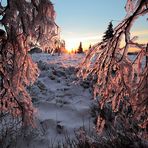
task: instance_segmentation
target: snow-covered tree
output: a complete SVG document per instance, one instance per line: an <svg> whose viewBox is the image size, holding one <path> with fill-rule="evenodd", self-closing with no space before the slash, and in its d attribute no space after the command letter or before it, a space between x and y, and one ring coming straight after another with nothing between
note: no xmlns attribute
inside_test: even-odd
<svg viewBox="0 0 148 148"><path fill-rule="evenodd" d="M10 128L10 126L4 125L6 121L8 115L12 117L12 119L19 118L21 123L24 125L34 125L33 121L34 113L34 108L30 97L26 90L26 86L33 84L37 77L39 72L36 64L32 60L28 52L31 47L31 43L40 45L43 49L49 46L50 42L52 45L52 41L58 34L58 27L54 21L55 17L55 13L53 5L49 0L7 0L7 6L3 7L0 2L0 14L2 18L0 22L4 29L0 31L0 84L1 82L0 89L0 117L1 123L6 127L0 130L0 137L3 133L2 132L6 132L6 128ZM13 132L13 126L15 126L11 119L12 127L11 126Z"/></svg>
<svg viewBox="0 0 148 148"><path fill-rule="evenodd" d="M103 39L103 41L106 41L112 37L113 37L113 32L114 32L113 30L113 26L112 22L110 22L107 29L104 34Z"/></svg>
<svg viewBox="0 0 148 148"><path fill-rule="evenodd" d="M114 35L106 42L103 41L93 46L86 56L85 59L78 74L83 76L83 78L91 77L93 79L97 79L94 83L94 98L98 100L98 106L100 109L100 114L99 114L96 127L99 132L108 136L116 136L117 132L121 131L122 134L128 133L135 134L135 133L141 137L148 138L148 84L148 67L146 62L144 67L141 66L142 62L148 54L146 49L148 48L147 45L136 42L136 37L131 38L130 33L131 28L135 20L140 17L148 13L148 0L127 0L126 8L127 14L123 21L116 26L114 30ZM128 49L133 47L140 49L140 51L134 61L130 60L127 54L128 53ZM121 47L121 43L124 39L125 45Z"/></svg>

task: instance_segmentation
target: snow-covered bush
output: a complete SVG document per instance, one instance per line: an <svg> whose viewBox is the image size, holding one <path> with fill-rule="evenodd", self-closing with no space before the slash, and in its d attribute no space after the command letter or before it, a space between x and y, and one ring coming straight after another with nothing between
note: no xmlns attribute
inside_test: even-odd
<svg viewBox="0 0 148 148"><path fill-rule="evenodd" d="M143 69L141 65L143 60L148 54L148 45L138 43L135 41L136 37L131 38L130 33L131 28L135 20L139 17L148 13L148 0L127 0L126 8L127 14L123 21L117 25L114 29L114 34L111 38L106 41L101 42L93 46L89 52L88 52L79 72L78 74L83 76L83 78L92 77L92 79L96 79L97 74L97 79L93 86L94 88L94 98L99 98L98 106L100 107L100 114L98 117L96 126L98 131L102 134L107 136L115 136L115 132L119 131L133 133L138 133L140 137L148 138L148 92L148 67L146 62ZM140 49L140 51L134 61L131 61L128 56L128 49L134 47ZM125 44L123 48L121 45L123 39Z"/></svg>

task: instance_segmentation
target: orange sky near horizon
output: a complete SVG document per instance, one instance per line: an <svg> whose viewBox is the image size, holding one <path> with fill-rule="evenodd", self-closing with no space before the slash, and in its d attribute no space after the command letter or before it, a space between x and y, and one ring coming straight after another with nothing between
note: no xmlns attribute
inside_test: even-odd
<svg viewBox="0 0 148 148"><path fill-rule="evenodd" d="M68 51L69 52L73 50L74 50L74 51L78 49L80 42L82 42L82 46L84 50L88 50L89 46L99 42L102 40L102 36L104 35L93 35L95 36L91 35L89 36L82 37L72 38L66 39L66 48ZM140 31L135 31L133 32L132 30L131 35L131 37L138 36L137 40L135 40L139 43L143 44L147 44L148 42L148 30L138 30ZM130 48L129 51L132 52L138 51L138 49L134 48ZM121 46L125 43L120 43L122 44Z"/></svg>
<svg viewBox="0 0 148 148"><path fill-rule="evenodd" d="M70 1L64 0L62 0L66 2L63 4L59 1L58 0L54 0L55 4L55 8L57 11L57 22L59 25L61 29L61 38L65 40L66 42L66 47L69 51L78 49L80 42L82 42L82 47L86 50L88 49L90 45L93 45L101 41L105 31L106 31L109 23L112 19L113 27L114 28L125 18L126 14L124 7L125 5L126 0L122 0L124 1L120 2L117 0L111 0L107 2L102 0L103 1L94 0L94 3L88 3L84 0L78 1L80 0ZM131 27L131 38L134 36L138 36L138 38L136 42L140 43L147 44L148 40L148 23L146 14L145 16L141 16L135 20ZM108 10L109 11L104 11L104 10L107 6ZM76 1L80 4L78 6L76 2ZM129 49L134 51L136 50L134 49Z"/></svg>

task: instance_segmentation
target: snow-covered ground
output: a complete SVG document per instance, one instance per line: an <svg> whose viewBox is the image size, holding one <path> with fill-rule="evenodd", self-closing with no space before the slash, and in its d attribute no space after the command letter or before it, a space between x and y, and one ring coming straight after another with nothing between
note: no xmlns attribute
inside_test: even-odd
<svg viewBox="0 0 148 148"><path fill-rule="evenodd" d="M37 62L40 70L40 75L38 79L33 86L28 89L33 101L34 105L37 109L36 120L36 128L38 132L35 138L31 137L27 142L22 140L18 145L22 144L21 148L46 148L50 147L51 143L57 144L60 141L64 141L64 137L68 134L70 137L74 137L74 131L80 127L84 127L88 129L93 126L92 119L90 115L90 107L92 103L92 97L89 85L83 85L83 83L77 82L78 78L76 76L77 67L81 62L84 57L84 54L65 54L58 56L57 55L53 56L48 54L33 54L32 56L34 61Z"/></svg>
<svg viewBox="0 0 148 148"><path fill-rule="evenodd" d="M37 80L34 85L28 88L28 92L30 93L34 105L37 110L36 115L36 128L31 132L25 133L26 137L21 137L17 140L17 144L14 148L50 148L54 145L53 147L59 143L64 143L66 136L73 138L75 134L74 132L81 127L86 127L84 128L88 130L93 129L94 125L92 120L93 120L90 114L90 107L94 101L92 97L90 84L81 80L77 78L76 74L78 67L81 63L85 55L83 54L63 54L59 56L57 55L52 56L48 54L39 53L37 54L32 54L33 61L37 63L40 70L40 74ZM129 57L132 59L134 57Z"/></svg>

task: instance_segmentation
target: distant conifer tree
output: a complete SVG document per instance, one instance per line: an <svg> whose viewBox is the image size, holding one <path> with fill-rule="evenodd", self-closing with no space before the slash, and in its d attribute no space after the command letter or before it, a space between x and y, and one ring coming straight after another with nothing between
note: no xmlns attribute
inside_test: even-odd
<svg viewBox="0 0 148 148"><path fill-rule="evenodd" d="M104 34L103 39L103 41L106 41L112 37L113 37L113 31L114 33L113 29L113 25L112 22L110 22L106 31Z"/></svg>
<svg viewBox="0 0 148 148"><path fill-rule="evenodd" d="M77 53L83 53L82 42L80 42L79 49L78 47Z"/></svg>
<svg viewBox="0 0 148 148"><path fill-rule="evenodd" d="M89 51L92 47L90 43L89 49Z"/></svg>

